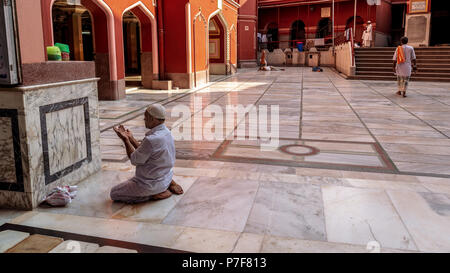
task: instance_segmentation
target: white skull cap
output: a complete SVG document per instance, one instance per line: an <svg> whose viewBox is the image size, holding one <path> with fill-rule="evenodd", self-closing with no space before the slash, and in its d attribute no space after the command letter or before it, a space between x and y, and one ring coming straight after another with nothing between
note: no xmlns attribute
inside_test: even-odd
<svg viewBox="0 0 450 273"><path fill-rule="evenodd" d="M146 110L147 113L153 117L157 119L165 119L166 113L166 111L164 107L160 104L152 104L154 105L150 105Z"/></svg>

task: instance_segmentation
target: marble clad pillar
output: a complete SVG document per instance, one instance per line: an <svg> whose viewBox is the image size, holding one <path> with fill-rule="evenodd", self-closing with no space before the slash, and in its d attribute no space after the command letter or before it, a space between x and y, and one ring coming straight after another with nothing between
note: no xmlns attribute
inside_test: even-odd
<svg viewBox="0 0 450 273"><path fill-rule="evenodd" d="M74 185L100 170L101 166L99 135L99 124L97 78L86 79L22 87L8 88L0 88L0 152L2 156L0 160L0 207L5 207L29 210L36 207L54 187L65 185Z"/></svg>

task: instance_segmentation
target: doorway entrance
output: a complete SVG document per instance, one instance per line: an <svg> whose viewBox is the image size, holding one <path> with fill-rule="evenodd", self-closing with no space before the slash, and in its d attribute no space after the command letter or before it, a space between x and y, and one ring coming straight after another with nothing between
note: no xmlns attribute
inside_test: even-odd
<svg viewBox="0 0 450 273"><path fill-rule="evenodd" d="M431 1L431 25L430 42L430 46L450 45L450 37L448 34L448 27L447 25L449 21L450 17L450 1Z"/></svg>
<svg viewBox="0 0 450 273"><path fill-rule="evenodd" d="M405 27L407 8L407 4L393 4L392 7L392 16L391 37L391 44L392 46L396 46L400 45L400 41L401 37L403 37L405 33Z"/></svg>

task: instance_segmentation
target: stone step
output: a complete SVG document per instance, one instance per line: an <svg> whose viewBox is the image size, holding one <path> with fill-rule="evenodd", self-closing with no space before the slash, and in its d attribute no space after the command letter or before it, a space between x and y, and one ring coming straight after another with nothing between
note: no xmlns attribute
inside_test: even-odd
<svg viewBox="0 0 450 273"><path fill-rule="evenodd" d="M358 56L355 60L357 64L358 65L364 63L391 63L393 62L392 57L390 58L358 58ZM428 64L432 65L433 64L450 64L450 58L446 59L434 59L434 60L419 58L418 60L417 58L417 63Z"/></svg>
<svg viewBox="0 0 450 273"><path fill-rule="evenodd" d="M396 49L396 47L374 47L370 48L355 48L355 51L392 51ZM449 50L450 50L450 47L446 46L442 46L444 47L414 47L415 51L437 51L444 50L442 51Z"/></svg>
<svg viewBox="0 0 450 273"><path fill-rule="evenodd" d="M365 63L358 63L357 69L360 68L366 68L370 69L377 68L381 68L392 69L393 65L393 62L375 63L367 63L363 62ZM439 63L435 64L423 63L417 63L420 65L419 68L420 69L430 68L435 69L450 69L450 64Z"/></svg>
<svg viewBox="0 0 450 273"><path fill-rule="evenodd" d="M436 60L444 60L450 63L450 55L430 55L428 56L417 56L417 60L419 60L433 62ZM375 59L391 60L393 59L393 55L385 55L387 56L376 55L372 56L366 55L362 56L355 56L356 60L363 60L377 58Z"/></svg>
<svg viewBox="0 0 450 273"><path fill-rule="evenodd" d="M356 71L366 72L392 72L392 64L391 66L375 67L362 67L360 66L356 67ZM419 74L423 72L426 73L445 74L450 74L450 67L444 68L431 68L421 67L417 69Z"/></svg>
<svg viewBox="0 0 450 273"><path fill-rule="evenodd" d="M389 76L393 75L393 71L392 70L388 71L357 71L356 75L374 75L385 76ZM435 77L446 78L446 77L450 79L450 74L437 73L427 72L418 72L417 74L412 76L413 77L417 76L418 77Z"/></svg>
<svg viewBox="0 0 450 273"><path fill-rule="evenodd" d="M384 81L396 81L396 77L394 76L385 76L367 75L355 75L357 76L349 77L349 79L365 80ZM434 77L414 77L410 80L412 81L416 81L435 82L450 82L450 79L446 78Z"/></svg>

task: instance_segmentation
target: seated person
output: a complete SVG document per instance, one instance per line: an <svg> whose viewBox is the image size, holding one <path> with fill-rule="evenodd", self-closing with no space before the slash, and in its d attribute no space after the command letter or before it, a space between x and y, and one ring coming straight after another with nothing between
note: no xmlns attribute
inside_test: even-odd
<svg viewBox="0 0 450 273"><path fill-rule="evenodd" d="M167 198L173 194L183 194L182 188L172 180L173 176L173 169L175 161L175 150L174 141L170 131L164 124L165 120L165 110L163 106L159 104L155 104L148 107L144 115L145 124L146 128L150 129L141 143L138 142L130 131L121 125L113 128L116 133L123 141L125 145L127 154L130 160L132 165L136 166L135 176L127 181L116 186L111 189L110 196L113 201L132 203L144 202L150 200L158 200Z"/></svg>
<svg viewBox="0 0 450 273"><path fill-rule="evenodd" d="M284 69L278 69L272 66L268 66L266 59L266 56L265 51L262 51L260 62L260 66L258 70L259 71L280 71L278 70L284 71Z"/></svg>

